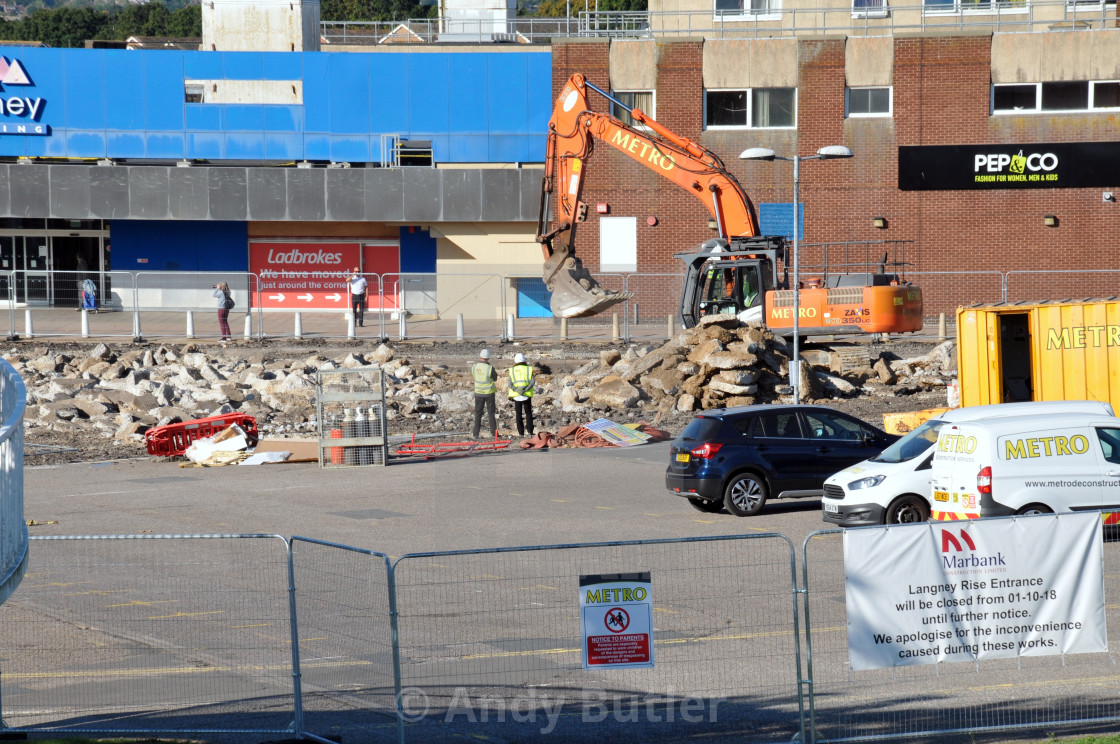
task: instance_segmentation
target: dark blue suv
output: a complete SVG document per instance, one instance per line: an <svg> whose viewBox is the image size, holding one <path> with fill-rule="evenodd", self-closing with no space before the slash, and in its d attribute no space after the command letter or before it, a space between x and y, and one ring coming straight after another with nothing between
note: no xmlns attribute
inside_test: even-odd
<svg viewBox="0 0 1120 744"><path fill-rule="evenodd" d="M708 411L698 414L672 443L665 484L670 491L686 498L699 511L714 513L725 507L734 516L749 516L758 513L769 499L822 497L824 480L834 473L873 456L899 438L855 418L825 407L801 405L757 405Z"/></svg>

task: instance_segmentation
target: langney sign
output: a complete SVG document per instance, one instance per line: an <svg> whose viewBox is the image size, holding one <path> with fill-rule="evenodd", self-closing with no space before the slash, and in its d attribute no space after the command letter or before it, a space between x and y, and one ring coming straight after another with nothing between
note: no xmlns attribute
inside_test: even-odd
<svg viewBox="0 0 1120 744"><path fill-rule="evenodd" d="M850 669L861 670L943 662L1107 651L1104 598L1101 519L1098 513L1075 513L1012 519L942 522L886 529L845 531L844 548Z"/></svg>
<svg viewBox="0 0 1120 744"><path fill-rule="evenodd" d="M1047 143L939 146L900 146L898 158L898 184L900 190L943 190L1110 187L1116 184L1115 164L1120 158L1120 143Z"/></svg>

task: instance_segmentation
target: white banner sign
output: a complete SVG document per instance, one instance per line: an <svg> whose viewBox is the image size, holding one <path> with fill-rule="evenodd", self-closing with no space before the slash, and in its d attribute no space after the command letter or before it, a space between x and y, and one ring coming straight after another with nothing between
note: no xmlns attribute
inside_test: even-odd
<svg viewBox="0 0 1120 744"><path fill-rule="evenodd" d="M920 525L845 531L844 546L850 668L858 670L953 661L1107 651L1103 578L1101 517L1095 512L997 520L938 522Z"/></svg>
<svg viewBox="0 0 1120 744"><path fill-rule="evenodd" d="M581 634L583 638L583 669L607 667L620 668L654 666L652 628L651 576L649 572L580 576L580 602Z"/></svg>

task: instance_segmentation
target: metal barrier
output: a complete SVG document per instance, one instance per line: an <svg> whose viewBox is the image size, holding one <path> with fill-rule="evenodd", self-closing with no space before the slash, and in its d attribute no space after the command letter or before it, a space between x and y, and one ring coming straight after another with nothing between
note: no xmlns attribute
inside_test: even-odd
<svg viewBox="0 0 1120 744"><path fill-rule="evenodd" d="M300 696L297 701L302 711L301 731L331 732L345 741L381 742L400 741L404 722L394 715L399 692L390 562L385 554L295 535L291 540L291 572L295 594L295 611L299 619L298 637L292 651L300 674Z"/></svg>
<svg viewBox="0 0 1120 744"><path fill-rule="evenodd" d="M750 731L751 742L786 742L803 732L797 685L800 664L793 545L784 535L763 534L410 554L393 563L400 660L400 715L418 740L439 730L443 739L488 735L499 724L501 739L528 740L550 735L563 742L599 742L624 736L636 742ZM652 668L584 669L580 628L580 576L622 574L648 571L654 619Z"/></svg>
<svg viewBox="0 0 1120 744"><path fill-rule="evenodd" d="M294 636L286 540L276 535L132 535L116 536L32 537L28 572L18 591L0 609L0 657L4 662L1 718L14 732L93 733L185 732L283 734L293 732L295 672L290 651Z"/></svg>
<svg viewBox="0 0 1120 744"><path fill-rule="evenodd" d="M837 742L944 736L948 734L1050 727L1120 720L1120 703L1114 694L1120 675L1111 653L1058 656L1032 656L967 663L945 663L862 671L849 670L842 530L824 530L809 534L802 546L805 628L810 742ZM1106 596L1115 596L1120 568L1120 542L1104 542ZM1107 605L1109 646L1120 642L1116 604ZM903 526L871 529L907 529Z"/></svg>
<svg viewBox="0 0 1120 744"><path fill-rule="evenodd" d="M28 550L28 531L24 516L24 474L23 470L24 442L23 420L27 396L25 383L8 361L0 360L0 603L1 605L20 584L27 566Z"/></svg>
<svg viewBox="0 0 1120 744"><path fill-rule="evenodd" d="M234 338L303 337L411 338L525 340L658 341L668 337L670 321L677 332L682 274L632 272L593 275L606 289L632 293L632 298L596 316L566 320L517 317L517 281L533 277L515 274L368 274L366 317L369 331L349 329L347 313L330 310L295 311L263 308L258 275L206 272L50 272L48 280L32 271L0 272L0 294L7 284L9 338L59 337L212 338L218 335L213 284L229 281L237 304L229 319ZM942 312L952 317L958 307L970 304L1120 296L1120 269L1095 270L939 271L907 271L906 278L922 288L927 326ZM83 283L88 278L95 284L96 310L79 315ZM800 273L803 280L822 275L810 267Z"/></svg>

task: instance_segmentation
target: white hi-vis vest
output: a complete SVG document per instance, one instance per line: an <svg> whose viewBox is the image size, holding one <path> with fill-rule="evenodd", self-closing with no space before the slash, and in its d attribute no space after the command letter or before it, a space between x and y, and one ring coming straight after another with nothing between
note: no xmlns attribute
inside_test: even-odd
<svg viewBox="0 0 1120 744"><path fill-rule="evenodd" d="M510 381L509 396L511 398L522 396L529 398L533 398L535 382L533 370L530 365L522 363L513 366L508 371Z"/></svg>
<svg viewBox="0 0 1120 744"><path fill-rule="evenodd" d="M483 362L478 362L473 365L471 369L474 382L474 391L476 395L491 395L495 393L497 388L494 378L493 367L489 363Z"/></svg>

